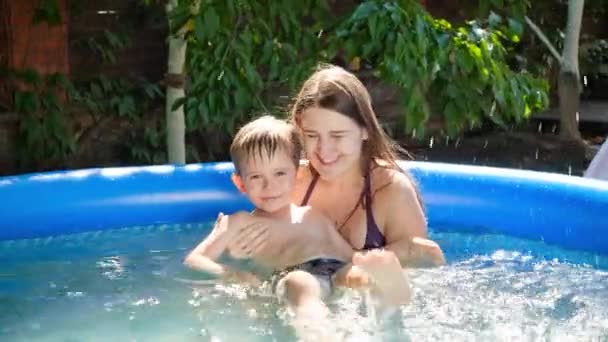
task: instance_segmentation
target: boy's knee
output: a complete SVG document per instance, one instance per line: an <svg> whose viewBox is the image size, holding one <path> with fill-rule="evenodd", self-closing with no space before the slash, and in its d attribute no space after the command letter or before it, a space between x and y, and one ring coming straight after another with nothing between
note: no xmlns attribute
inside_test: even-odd
<svg viewBox="0 0 608 342"><path fill-rule="evenodd" d="M277 292L279 292L280 297L286 297L291 302L308 297L314 297L321 298L321 287L318 279L308 272L300 271L299 270L290 272L281 279L277 286Z"/></svg>

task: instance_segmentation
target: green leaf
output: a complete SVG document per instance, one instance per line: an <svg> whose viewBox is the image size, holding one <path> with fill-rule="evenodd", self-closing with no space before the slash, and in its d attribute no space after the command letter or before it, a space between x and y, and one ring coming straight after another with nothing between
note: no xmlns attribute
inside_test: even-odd
<svg viewBox="0 0 608 342"><path fill-rule="evenodd" d="M378 23L378 15L372 15L368 20L368 27L370 34L371 38L373 41L378 39L378 33L377 29Z"/></svg>
<svg viewBox="0 0 608 342"><path fill-rule="evenodd" d="M279 74L279 60L278 56L274 55L271 60L269 78L270 80L274 80L278 78Z"/></svg>
<svg viewBox="0 0 608 342"><path fill-rule="evenodd" d="M112 87L112 85L110 81L106 76L102 75L100 75L98 79L101 84L102 88L103 88L104 92L110 92Z"/></svg>
<svg viewBox="0 0 608 342"><path fill-rule="evenodd" d="M135 106L134 101L132 97L127 95L123 97L119 103L118 107L118 111L120 116L129 115L133 115L135 110Z"/></svg>
<svg viewBox="0 0 608 342"><path fill-rule="evenodd" d="M102 97L102 91L100 86L96 83L91 83L90 87L91 89L91 93L93 97L100 98Z"/></svg>
<svg viewBox="0 0 608 342"><path fill-rule="evenodd" d="M489 16L488 21L490 27L496 27L501 24L502 20L502 17L494 12L492 11Z"/></svg>
<svg viewBox="0 0 608 342"><path fill-rule="evenodd" d="M206 41L205 28L205 24L202 17L200 15L195 18L194 27L194 31L196 39L203 45Z"/></svg>
<svg viewBox="0 0 608 342"><path fill-rule="evenodd" d="M510 40L515 43L517 43L520 41L520 37L523 33L523 25L520 21L509 18L509 26Z"/></svg>
<svg viewBox="0 0 608 342"><path fill-rule="evenodd" d="M42 80L40 75L36 70L27 68L29 69L26 69L18 72L18 78L23 81L29 84L34 86L38 86L41 84L41 80Z"/></svg>
<svg viewBox="0 0 608 342"><path fill-rule="evenodd" d="M367 18L378 9L377 6L374 2L370 1L366 1L357 7L353 13L350 18L350 21L357 21L362 19Z"/></svg>
<svg viewBox="0 0 608 342"><path fill-rule="evenodd" d="M461 123L461 119L463 115L459 110L457 106L453 101L449 101L446 105L443 112L444 114L447 131L448 135L452 136L458 133L460 129Z"/></svg>
<svg viewBox="0 0 608 342"><path fill-rule="evenodd" d="M204 23L208 33L207 35L208 37L212 37L219 31L220 27L220 19L218 15L213 7L205 7L204 10Z"/></svg>
<svg viewBox="0 0 608 342"><path fill-rule="evenodd" d="M61 16L60 11L59 4L57 0L40 0L38 6L34 9L34 13L32 19L32 24L37 24L41 22L46 22L50 25L57 25L61 23Z"/></svg>
<svg viewBox="0 0 608 342"><path fill-rule="evenodd" d="M173 103L171 107L171 111L175 111L180 107L184 105L187 99L186 97L183 97L176 99Z"/></svg>
<svg viewBox="0 0 608 342"><path fill-rule="evenodd" d="M235 96L235 103L237 108L242 109L246 108L249 104L249 100L250 96L242 87L238 87Z"/></svg>
<svg viewBox="0 0 608 342"><path fill-rule="evenodd" d="M17 111L23 113L27 113L29 114L37 112L39 107L39 100L37 96L33 92L29 91L15 91L15 106Z"/></svg>
<svg viewBox="0 0 608 342"><path fill-rule="evenodd" d="M202 124L206 126L207 125L209 124L209 111L208 109L205 101L199 101L198 109L199 117L201 118Z"/></svg>

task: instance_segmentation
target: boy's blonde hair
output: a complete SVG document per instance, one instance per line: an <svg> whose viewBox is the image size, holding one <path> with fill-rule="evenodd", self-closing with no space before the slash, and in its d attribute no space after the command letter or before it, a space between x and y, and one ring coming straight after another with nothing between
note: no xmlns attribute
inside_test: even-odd
<svg viewBox="0 0 608 342"><path fill-rule="evenodd" d="M244 162L251 158L263 157L265 154L269 159L275 154L277 150L281 149L289 153L297 169L299 165L302 149L302 145L297 128L293 125L269 115L265 115L248 123L240 129L235 136L231 145L230 150L231 158L235 166L235 170L239 175Z"/></svg>

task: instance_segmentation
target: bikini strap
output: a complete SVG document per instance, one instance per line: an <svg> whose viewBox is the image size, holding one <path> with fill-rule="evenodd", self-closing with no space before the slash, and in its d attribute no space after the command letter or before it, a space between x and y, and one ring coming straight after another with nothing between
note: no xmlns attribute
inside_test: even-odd
<svg viewBox="0 0 608 342"><path fill-rule="evenodd" d="M303 206L307 205L311 195L318 180L319 176L317 173L313 173L313 177L310 183L302 200L301 205L302 206Z"/></svg>
<svg viewBox="0 0 608 342"><path fill-rule="evenodd" d="M368 172L365 177L364 195L365 201L366 219L367 231L364 245L363 249L367 250L375 248L382 247L386 245L386 241L379 228L376 222L373 214L372 203L372 198L371 179L370 172Z"/></svg>

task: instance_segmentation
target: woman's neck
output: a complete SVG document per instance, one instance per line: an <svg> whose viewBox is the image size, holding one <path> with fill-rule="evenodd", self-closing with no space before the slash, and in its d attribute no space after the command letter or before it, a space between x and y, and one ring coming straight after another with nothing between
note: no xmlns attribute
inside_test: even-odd
<svg viewBox="0 0 608 342"><path fill-rule="evenodd" d="M351 168L338 177L334 179L329 180L325 180L320 177L319 181L323 183L325 187L334 191L340 191L354 189L358 189L361 187L362 181L364 174L359 166L358 167L359 163L355 163L355 166Z"/></svg>

